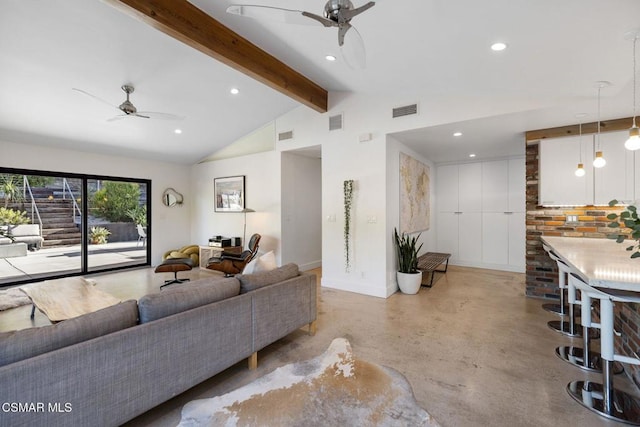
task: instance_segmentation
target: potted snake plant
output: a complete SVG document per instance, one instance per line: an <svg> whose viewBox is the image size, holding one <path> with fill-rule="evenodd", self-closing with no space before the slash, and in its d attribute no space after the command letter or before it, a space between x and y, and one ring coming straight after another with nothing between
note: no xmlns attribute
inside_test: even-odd
<svg viewBox="0 0 640 427"><path fill-rule="evenodd" d="M397 279L398 285L401 291L406 294L416 294L420 288L422 280L422 274L417 268L418 254L423 245L416 246L420 235L412 237L405 233L398 234L397 229L394 229L394 238L398 263Z"/></svg>

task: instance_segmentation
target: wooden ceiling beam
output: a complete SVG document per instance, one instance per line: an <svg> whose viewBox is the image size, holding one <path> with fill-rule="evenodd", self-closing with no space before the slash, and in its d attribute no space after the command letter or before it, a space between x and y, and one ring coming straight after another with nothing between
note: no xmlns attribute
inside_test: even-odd
<svg viewBox="0 0 640 427"><path fill-rule="evenodd" d="M526 133L526 141L530 141L568 136L579 135L580 130L578 124L574 125L570 125L553 128L528 131ZM604 120L600 122L601 132L606 132L622 130L628 130L632 125L633 117L624 118L609 120ZM597 133L597 122L591 122L582 124L582 135Z"/></svg>
<svg viewBox="0 0 640 427"><path fill-rule="evenodd" d="M186 0L102 0L122 11L142 21L180 41L245 74L319 112L326 112L328 108L328 91L231 30Z"/></svg>

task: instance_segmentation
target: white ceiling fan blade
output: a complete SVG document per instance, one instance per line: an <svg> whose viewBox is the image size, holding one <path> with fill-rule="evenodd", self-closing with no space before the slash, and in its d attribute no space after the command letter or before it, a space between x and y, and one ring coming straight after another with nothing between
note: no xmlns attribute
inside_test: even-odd
<svg viewBox="0 0 640 427"><path fill-rule="evenodd" d="M297 24L306 25L323 24L315 18L309 19L310 17L305 12L298 10L293 10L273 7L256 5L231 5L227 8L226 12L230 14L261 20L267 20L290 24Z"/></svg>
<svg viewBox="0 0 640 427"><path fill-rule="evenodd" d="M339 41L343 41L340 47L343 58L349 67L353 69L364 69L366 66L366 51L364 42L358 31L353 26L344 27L339 30Z"/></svg>
<svg viewBox="0 0 640 427"><path fill-rule="evenodd" d="M139 116L137 117L145 118L165 120L182 120L186 117L173 114L157 112L139 111L131 115Z"/></svg>
<svg viewBox="0 0 640 427"><path fill-rule="evenodd" d="M114 105L103 99L85 91L80 89L74 88L71 89L73 90L80 93L92 98L100 102L113 108L120 109L115 105Z"/></svg>

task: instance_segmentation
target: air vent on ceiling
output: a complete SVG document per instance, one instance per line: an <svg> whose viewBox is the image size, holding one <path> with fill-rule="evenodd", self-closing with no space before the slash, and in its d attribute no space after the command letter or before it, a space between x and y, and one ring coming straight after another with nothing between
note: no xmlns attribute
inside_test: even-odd
<svg viewBox="0 0 640 427"><path fill-rule="evenodd" d="M293 139L293 132L291 129L290 131L282 132L278 134L278 141L282 141L286 140Z"/></svg>
<svg viewBox="0 0 640 427"><path fill-rule="evenodd" d="M330 131L342 129L343 125L343 117L342 113L337 115L331 116L329 118L329 129Z"/></svg>
<svg viewBox="0 0 640 427"><path fill-rule="evenodd" d="M410 104L412 105L400 106L402 107L393 108L392 113L392 117L395 118L410 115L417 114L417 104Z"/></svg>

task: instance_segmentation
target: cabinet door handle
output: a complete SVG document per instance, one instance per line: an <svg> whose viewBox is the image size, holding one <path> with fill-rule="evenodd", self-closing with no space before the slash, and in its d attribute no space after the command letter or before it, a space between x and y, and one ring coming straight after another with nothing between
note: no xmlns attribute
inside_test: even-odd
<svg viewBox="0 0 640 427"><path fill-rule="evenodd" d="M504 214L510 215L514 213L511 211L506 211L508 212L504 212Z"/></svg>
<svg viewBox="0 0 640 427"><path fill-rule="evenodd" d="M463 213L464 212L456 211L458 212L454 212L454 214L459 215Z"/></svg>

